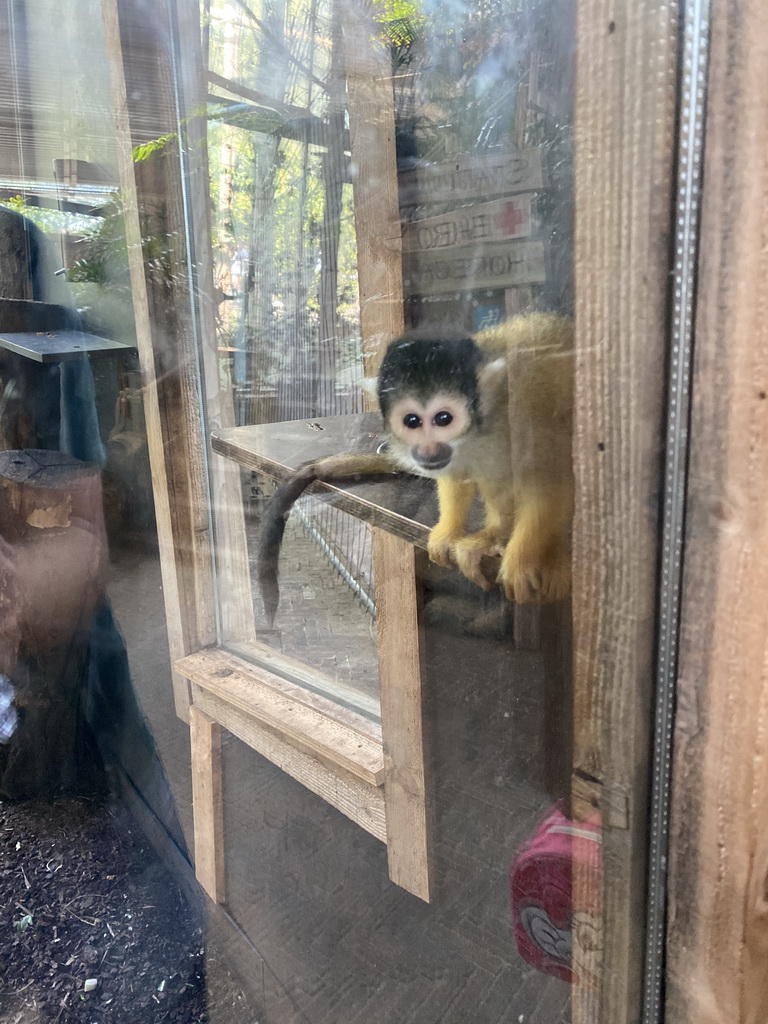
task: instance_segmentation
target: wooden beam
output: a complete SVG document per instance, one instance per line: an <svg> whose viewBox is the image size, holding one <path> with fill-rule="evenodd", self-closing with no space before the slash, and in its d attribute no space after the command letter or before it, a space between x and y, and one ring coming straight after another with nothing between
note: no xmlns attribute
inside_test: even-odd
<svg viewBox="0 0 768 1024"><path fill-rule="evenodd" d="M221 727L193 704L189 709L194 820L195 870L197 879L214 902L221 903L225 901L225 878L222 789L221 744Z"/></svg>
<svg viewBox="0 0 768 1024"><path fill-rule="evenodd" d="M663 410L675 115L678 13L676 4L660 0L582 0L577 6L577 73L575 115L575 307L576 339L574 469L577 484L573 538L574 690L574 812L602 812L604 871L599 939L604 963L597 991L573 988L573 1017L575 1024L627 1024L638 1019L642 979L649 737L654 670L658 504ZM580 893L578 876L574 880L574 906L591 906L594 893Z"/></svg>
<svg viewBox="0 0 768 1024"><path fill-rule="evenodd" d="M365 4L357 2L347 8L344 21L344 56L347 78L355 221L358 257L358 277L364 370L367 377L375 375L387 344L403 332L402 251L395 144L394 102L391 61L388 51L381 41L379 28L365 12Z"/></svg>
<svg viewBox="0 0 768 1024"><path fill-rule="evenodd" d="M320 759L301 749L226 700L202 689L196 689L195 705L250 747L381 841L386 843L386 831L383 789L367 783L338 766L330 766Z"/></svg>
<svg viewBox="0 0 768 1024"><path fill-rule="evenodd" d="M429 903L431 883L427 805L427 779L423 725L421 643L418 615L418 583L416 573L416 551L411 544L374 527L373 541L376 575L377 628L382 726L384 749L388 866L392 881Z"/></svg>
<svg viewBox="0 0 768 1024"><path fill-rule="evenodd" d="M220 75L210 70L205 70L205 78L208 82L260 106L274 111L287 120L300 118L316 120L310 109L285 103L257 90L252 89L237 81Z"/></svg>
<svg viewBox="0 0 768 1024"><path fill-rule="evenodd" d="M191 239L193 292L196 311L200 365L203 427L206 438L215 430L235 427L233 391L229 371L222 368L218 350L210 214L211 207L207 136L208 123L204 112L206 89L200 37L199 4L183 0L176 3L180 59L177 63L184 130L181 143L187 190ZM237 466L212 454L207 444L197 455L203 469L207 453L211 511L215 528L216 587L208 600L217 602L219 614L219 642L253 639L254 616L245 525L241 473Z"/></svg>
<svg viewBox="0 0 768 1024"><path fill-rule="evenodd" d="M112 106L137 343L144 387L144 404L169 643L173 659L216 639L213 599L212 552L200 413L196 344L184 246L185 220L181 206L179 150L169 143L157 160L135 164L132 157L133 145L146 140L148 123L159 134L177 131L167 54L158 47L157 25L149 26L133 0L101 0L105 42L110 71ZM175 706L180 717L187 719L190 689L182 676L173 676ZM165 261L143 260L143 240L148 234L164 245Z"/></svg>
<svg viewBox="0 0 768 1024"><path fill-rule="evenodd" d="M764 308L768 279L768 165L768 123L764 114L768 103L768 7L760 0L744 0L736 6L717 0L712 5L710 70L708 84L690 434L690 455L671 812L666 1001L666 1019L679 1024L762 1024L768 1017L768 737L768 606L765 577L768 554L768 334Z"/></svg>
<svg viewBox="0 0 768 1024"><path fill-rule="evenodd" d="M369 785L383 785L385 776L381 741L368 733L371 723L359 716L260 668L219 650L208 650L193 654L176 662L175 668L192 682L278 733L298 748L306 750L330 764L339 766ZM360 729L355 728L349 721L360 719Z"/></svg>

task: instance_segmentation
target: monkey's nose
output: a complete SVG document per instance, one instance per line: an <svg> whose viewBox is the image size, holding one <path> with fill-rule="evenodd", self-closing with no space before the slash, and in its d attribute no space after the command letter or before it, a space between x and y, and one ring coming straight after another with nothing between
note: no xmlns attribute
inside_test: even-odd
<svg viewBox="0 0 768 1024"><path fill-rule="evenodd" d="M446 467L450 461L452 456L452 450L450 445L442 443L412 447L412 455L415 461L423 468L432 471L439 470Z"/></svg>

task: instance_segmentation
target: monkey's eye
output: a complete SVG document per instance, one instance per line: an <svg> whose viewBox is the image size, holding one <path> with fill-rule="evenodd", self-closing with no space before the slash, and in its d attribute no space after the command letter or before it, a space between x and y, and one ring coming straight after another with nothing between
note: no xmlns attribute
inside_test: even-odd
<svg viewBox="0 0 768 1024"><path fill-rule="evenodd" d="M445 427L451 424L454 418L450 412L446 411L439 411L433 418L433 425L440 427Z"/></svg>
<svg viewBox="0 0 768 1024"><path fill-rule="evenodd" d="M422 419L417 415L413 413L404 416L403 421L404 426L409 429L416 429L422 425Z"/></svg>

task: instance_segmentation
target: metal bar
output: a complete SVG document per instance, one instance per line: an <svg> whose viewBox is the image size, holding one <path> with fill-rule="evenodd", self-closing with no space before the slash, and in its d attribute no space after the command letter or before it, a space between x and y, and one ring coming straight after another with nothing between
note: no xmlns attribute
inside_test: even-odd
<svg viewBox="0 0 768 1024"><path fill-rule="evenodd" d="M674 250L674 276L669 364L664 490L658 619L657 682L655 705L653 767L649 824L650 831L646 945L642 1024L661 1024L665 958L667 857L673 728L674 722L687 473L691 364L693 342L699 214L706 91L710 0L689 0L684 9L683 54L679 87L680 108Z"/></svg>

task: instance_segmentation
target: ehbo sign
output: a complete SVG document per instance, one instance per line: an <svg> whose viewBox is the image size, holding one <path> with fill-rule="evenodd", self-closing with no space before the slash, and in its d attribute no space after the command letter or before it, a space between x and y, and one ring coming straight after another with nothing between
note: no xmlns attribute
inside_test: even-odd
<svg viewBox="0 0 768 1024"><path fill-rule="evenodd" d="M532 230L531 206L533 198L529 195L523 195L457 209L440 216L423 219L406 225L403 234L403 251L408 252L429 252L481 243L531 236Z"/></svg>
<svg viewBox="0 0 768 1024"><path fill-rule="evenodd" d="M532 214L533 192L544 187L540 149L532 148L515 152L493 152L420 167L400 175L400 200L403 205L414 203L420 206L436 203L454 205L480 199L486 200L406 224L402 235L405 291L411 295L429 295L443 292L485 289L501 289L542 282L546 279L543 241L529 238L534 230ZM490 196L504 196L488 201Z"/></svg>

